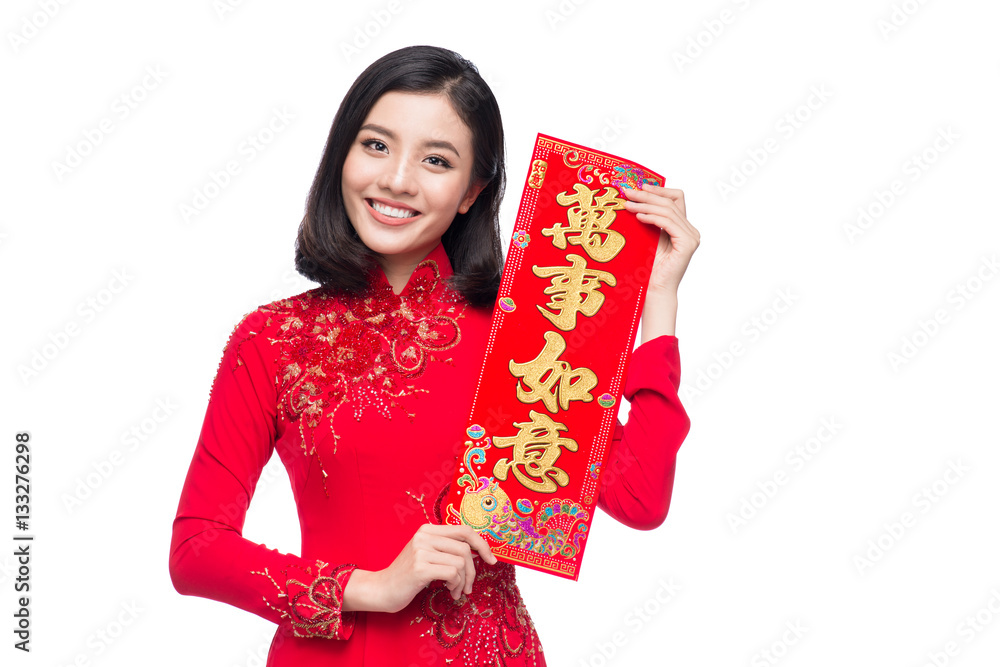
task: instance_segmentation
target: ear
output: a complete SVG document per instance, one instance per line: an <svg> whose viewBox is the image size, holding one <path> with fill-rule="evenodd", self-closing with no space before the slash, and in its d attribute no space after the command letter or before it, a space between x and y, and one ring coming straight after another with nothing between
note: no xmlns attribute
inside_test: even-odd
<svg viewBox="0 0 1000 667"><path fill-rule="evenodd" d="M464 198L460 203L458 210L459 213L463 214L467 213L483 189L485 188L486 182L480 181L474 181L469 187Z"/></svg>

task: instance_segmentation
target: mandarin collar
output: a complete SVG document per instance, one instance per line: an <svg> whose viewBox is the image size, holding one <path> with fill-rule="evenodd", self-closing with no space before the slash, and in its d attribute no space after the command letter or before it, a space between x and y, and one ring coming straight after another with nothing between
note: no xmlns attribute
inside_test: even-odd
<svg viewBox="0 0 1000 667"><path fill-rule="evenodd" d="M436 262L439 278L442 282L451 276L453 272L451 264L442 242L439 240L437 244L417 266L409 278L399 296L405 295L409 293L414 282L414 277L423 270L421 268L427 262ZM380 286L387 287L391 292L392 288L381 266L376 264L373 282L375 286Z"/></svg>

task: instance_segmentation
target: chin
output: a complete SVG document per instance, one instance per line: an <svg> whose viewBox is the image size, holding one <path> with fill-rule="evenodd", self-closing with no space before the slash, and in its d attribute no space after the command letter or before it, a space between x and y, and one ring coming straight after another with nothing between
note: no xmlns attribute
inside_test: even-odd
<svg viewBox="0 0 1000 667"><path fill-rule="evenodd" d="M416 254L426 255L436 246L438 239L423 242L400 239L372 238L365 235L359 235L362 241L370 250L383 257L406 257Z"/></svg>

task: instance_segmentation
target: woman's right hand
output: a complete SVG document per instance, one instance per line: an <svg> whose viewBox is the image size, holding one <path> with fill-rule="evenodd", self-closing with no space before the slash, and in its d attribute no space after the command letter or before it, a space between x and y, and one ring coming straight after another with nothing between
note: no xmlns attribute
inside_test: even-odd
<svg viewBox="0 0 1000 667"><path fill-rule="evenodd" d="M444 580L454 600L471 592L476 573L473 557L474 552L491 565L497 562L485 540L469 526L438 525L427 523L419 528L391 565L380 571L355 570L344 590L344 611L359 610L397 612L406 607L418 592L435 580Z"/></svg>

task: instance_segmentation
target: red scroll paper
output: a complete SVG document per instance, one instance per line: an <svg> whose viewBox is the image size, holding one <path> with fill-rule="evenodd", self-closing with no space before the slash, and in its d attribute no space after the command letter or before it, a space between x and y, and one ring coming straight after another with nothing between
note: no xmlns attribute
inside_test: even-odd
<svg viewBox="0 0 1000 667"><path fill-rule="evenodd" d="M445 523L470 525L485 537L497 558L576 580L600 488L602 466L611 439L660 229L638 221L624 206L623 188L664 183L661 176L618 157L538 134L502 278L484 362L470 416L465 442L446 502Z"/></svg>

